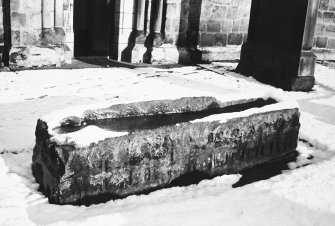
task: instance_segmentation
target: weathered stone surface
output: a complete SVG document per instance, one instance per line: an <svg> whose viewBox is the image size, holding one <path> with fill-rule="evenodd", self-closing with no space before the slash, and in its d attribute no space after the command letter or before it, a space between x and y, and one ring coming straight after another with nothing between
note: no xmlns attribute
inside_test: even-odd
<svg viewBox="0 0 335 226"><path fill-rule="evenodd" d="M328 38L326 37L317 37L315 41L315 46L318 48L326 48L327 44L327 42Z"/></svg>
<svg viewBox="0 0 335 226"><path fill-rule="evenodd" d="M327 60L334 61L335 59L335 49L326 49L314 48L313 51L317 57L318 60L323 61Z"/></svg>
<svg viewBox="0 0 335 226"><path fill-rule="evenodd" d="M143 58L144 60L144 62L154 64L173 64L178 63L179 55L177 47L173 45L169 44L165 44L158 47L151 47L151 53L149 49L148 51ZM147 53L150 52L150 54Z"/></svg>
<svg viewBox="0 0 335 226"><path fill-rule="evenodd" d="M320 0L320 3L319 8L322 10L327 10L329 5L329 0Z"/></svg>
<svg viewBox="0 0 335 226"><path fill-rule="evenodd" d="M329 38L328 40L327 47L330 49L335 49L335 38Z"/></svg>
<svg viewBox="0 0 335 226"><path fill-rule="evenodd" d="M241 45L243 41L243 34L241 33L230 33L228 36L228 44L231 45Z"/></svg>
<svg viewBox="0 0 335 226"><path fill-rule="evenodd" d="M214 46L226 46L227 44L227 34L223 33L217 33L219 34L215 34L215 42Z"/></svg>
<svg viewBox="0 0 335 226"><path fill-rule="evenodd" d="M213 46L215 41L215 35L212 33L202 33L200 37L201 37L200 40L200 45L201 47L206 46Z"/></svg>
<svg viewBox="0 0 335 226"><path fill-rule="evenodd" d="M220 32L221 26L220 21L209 20L207 24L207 31L212 32Z"/></svg>
<svg viewBox="0 0 335 226"><path fill-rule="evenodd" d="M213 97L184 97L176 100L157 100L138 102L134 103L120 104L113 105L107 108L104 108L84 111L82 117L80 118L73 116L67 117L60 121L60 126L80 126L86 124L95 124L100 120L115 118L126 118L150 116L177 114L196 112L202 112L206 110L217 110L216 114L231 111L237 108L240 110L245 109L249 103L256 107L263 106L267 103L262 100L249 98L248 100L243 99L234 102L234 106L232 103L221 102ZM246 104L246 107L242 108L240 104Z"/></svg>
<svg viewBox="0 0 335 226"><path fill-rule="evenodd" d="M240 53L241 47L239 46L229 46L225 47L201 47L200 49L202 52L202 60L208 61L223 60L239 60L240 58Z"/></svg>
<svg viewBox="0 0 335 226"><path fill-rule="evenodd" d="M189 14L184 16L183 10L180 14L180 1L173 1L167 4L166 25L166 34L168 34L168 39L165 38L165 43L176 43L179 48L187 47L192 46L200 46L200 48L213 47L219 47L229 45L240 45L242 42L244 37L244 33L247 33L249 20L249 14L251 1L246 1L242 0L236 1L219 1L206 0L202 1L195 1L191 3L193 1L184 1L189 4L184 5L189 12ZM229 52L223 53L213 60L230 60L230 58L221 58L224 54L229 56ZM228 44L228 35L230 35L230 41ZM177 10L177 14L173 9ZM215 56L213 53L211 57ZM220 49L223 51L226 49Z"/></svg>
<svg viewBox="0 0 335 226"><path fill-rule="evenodd" d="M168 185L174 180L193 172L200 172L211 177L224 174L235 173L245 168L277 158L295 149L297 145L297 138L300 125L298 109L294 108L253 114L245 117L233 118L226 121L205 121L186 122L144 130L136 130L128 135L101 140L84 147L77 147L71 144L60 144L52 141L46 122L39 120L36 129L36 144L34 149L32 169L36 179L51 202L60 204L73 203L83 203L93 197L101 196L110 197L121 197ZM97 121L100 118L123 116L131 117L150 112L154 114L166 113L171 108L180 109L175 112L194 111L215 108L221 104L215 98L205 97L203 98L186 98L168 102L144 102L121 106L113 106L102 110L85 112L84 116ZM74 125L81 125L81 119L75 118L67 118L66 120ZM126 111L129 106L135 106L135 110ZM143 107L145 111L137 111Z"/></svg>
<svg viewBox="0 0 335 226"><path fill-rule="evenodd" d="M335 42L333 37L335 37L335 0L320 0L319 8L318 13L317 24L315 30L315 38L314 47L319 48L324 48L322 49L313 49L314 53L318 56L318 60L334 60L335 58L333 53L335 48Z"/></svg>
<svg viewBox="0 0 335 226"><path fill-rule="evenodd" d="M13 67L27 67L25 68L38 67L59 66L62 64L67 63L72 60L67 54L70 50L65 46L41 47L36 47L33 46L29 47L16 47L11 48L10 55L10 66Z"/></svg>

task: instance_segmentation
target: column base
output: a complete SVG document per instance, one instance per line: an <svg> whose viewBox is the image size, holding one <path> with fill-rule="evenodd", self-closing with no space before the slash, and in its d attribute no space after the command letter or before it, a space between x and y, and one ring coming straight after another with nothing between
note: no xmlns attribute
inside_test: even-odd
<svg viewBox="0 0 335 226"><path fill-rule="evenodd" d="M291 81L291 90L294 91L311 91L315 84L315 77L313 76L307 76L299 77L300 76L293 78Z"/></svg>
<svg viewBox="0 0 335 226"><path fill-rule="evenodd" d="M314 76L316 62L316 58L315 54L311 51L302 51L300 57L299 68L297 77L313 76L312 77Z"/></svg>
<svg viewBox="0 0 335 226"><path fill-rule="evenodd" d="M135 45L131 51L131 56L130 63L143 63L144 61L144 56L147 50L147 48L142 44L135 44Z"/></svg>
<svg viewBox="0 0 335 226"><path fill-rule="evenodd" d="M148 47L143 59L145 63L154 64L174 64L179 63L179 53L177 47L173 45L168 44L164 44L158 47Z"/></svg>
<svg viewBox="0 0 335 226"><path fill-rule="evenodd" d="M186 64L186 65L201 62L201 56L202 52L199 50L195 48L178 48L177 46L170 44L164 44L159 47L154 47L148 48L145 54L144 55L143 62L151 64L175 64L179 63Z"/></svg>
<svg viewBox="0 0 335 226"><path fill-rule="evenodd" d="M248 76L252 76L259 81L289 91L308 91L312 89L315 83L314 75L314 71L316 59L314 54L311 52L291 53L283 52L279 49L275 47L260 44L254 45L247 43L242 46L240 62L237 68L237 71L242 74Z"/></svg>
<svg viewBox="0 0 335 226"><path fill-rule="evenodd" d="M186 64L186 65L189 64L201 63L202 59L203 52L200 50L196 48L191 47L184 47L178 49L179 53L179 63Z"/></svg>
<svg viewBox="0 0 335 226"><path fill-rule="evenodd" d="M314 75L315 72L316 58L315 54L311 51L302 51L300 57L299 68L297 76L292 79L292 90L295 91L308 91L312 89L315 84L315 80Z"/></svg>

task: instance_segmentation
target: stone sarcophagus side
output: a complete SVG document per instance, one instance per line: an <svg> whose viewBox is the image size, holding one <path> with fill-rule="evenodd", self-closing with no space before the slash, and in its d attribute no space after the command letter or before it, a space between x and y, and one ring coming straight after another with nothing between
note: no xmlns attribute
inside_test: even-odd
<svg viewBox="0 0 335 226"><path fill-rule="evenodd" d="M63 204L80 204L96 197L123 197L167 186L177 179L189 173L200 172L205 174L209 177L238 172L243 169L280 157L295 149L300 125L299 120L299 111L297 107L284 101L278 102L271 98L253 98L234 101L224 101L211 97L186 97L181 99L171 100L149 101L115 105L105 108L83 111L81 115L53 118L47 117L38 120L36 130L36 144L34 149L32 170L37 182L41 185L42 190L52 203Z"/></svg>

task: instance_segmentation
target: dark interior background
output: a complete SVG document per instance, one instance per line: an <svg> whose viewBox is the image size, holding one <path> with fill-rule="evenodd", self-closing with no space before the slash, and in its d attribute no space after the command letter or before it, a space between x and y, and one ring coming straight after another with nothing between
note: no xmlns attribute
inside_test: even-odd
<svg viewBox="0 0 335 226"><path fill-rule="evenodd" d="M112 26L112 15L114 15L115 9L115 1L105 0L74 0L74 57L89 56L108 56L110 51L110 47L111 39L110 41Z"/></svg>
<svg viewBox="0 0 335 226"><path fill-rule="evenodd" d="M248 41L266 44L268 44L285 52L296 52L300 53L303 36L308 0L253 0L253 6L257 13L250 16L256 15L256 19L251 19L250 24L250 28L254 27L256 29L249 29L249 37Z"/></svg>

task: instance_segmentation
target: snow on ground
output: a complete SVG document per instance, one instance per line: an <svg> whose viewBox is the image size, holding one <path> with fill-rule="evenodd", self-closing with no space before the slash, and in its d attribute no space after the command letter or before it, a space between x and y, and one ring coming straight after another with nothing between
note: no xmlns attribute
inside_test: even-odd
<svg viewBox="0 0 335 226"><path fill-rule="evenodd" d="M191 96L253 93L261 91L280 92L279 90L232 72L223 75L193 67L186 67L171 69L156 69L152 68L131 70L118 68L106 69L54 70L11 72L0 74L0 153L0 225L176 225L330 225L335 225L335 118L335 70L317 64L316 73L317 84L311 93L290 92L286 94L293 100L297 99L301 108L301 128L300 137L304 141L299 143L298 150L300 154L297 161L289 164L290 169L269 179L253 183L233 189L232 185L239 181L242 175L231 175L203 181L196 185L166 189L140 196L131 196L125 199L87 207L50 205L43 195L37 191L38 187L31 174L30 168L36 120L40 117L60 109L78 105L94 104L99 107L107 102L114 103L129 101L177 98L181 95Z"/></svg>

